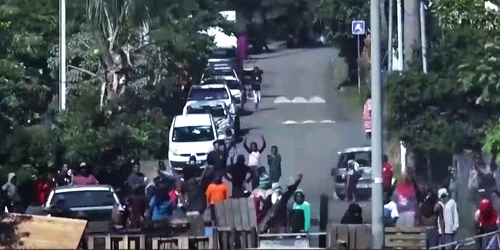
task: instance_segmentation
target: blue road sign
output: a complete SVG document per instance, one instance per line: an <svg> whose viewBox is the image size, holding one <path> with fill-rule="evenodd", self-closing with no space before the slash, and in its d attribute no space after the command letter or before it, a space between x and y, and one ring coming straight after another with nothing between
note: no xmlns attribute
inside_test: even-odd
<svg viewBox="0 0 500 250"><path fill-rule="evenodd" d="M351 28L352 30L352 35L364 35L365 33L365 21L359 20L355 20L353 21L352 22Z"/></svg>

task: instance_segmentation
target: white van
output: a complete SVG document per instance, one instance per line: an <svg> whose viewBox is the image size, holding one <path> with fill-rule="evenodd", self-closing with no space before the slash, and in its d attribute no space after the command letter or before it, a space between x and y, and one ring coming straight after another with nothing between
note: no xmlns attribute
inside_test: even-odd
<svg viewBox="0 0 500 250"><path fill-rule="evenodd" d="M218 138L218 136L215 122L210 114L189 114L185 115L179 115L174 118L171 125L169 136L169 148L168 157L170 165L173 169L178 171L189 165L189 160L192 156L196 157L196 166L203 166L206 161L208 153L213 149L213 144Z"/></svg>

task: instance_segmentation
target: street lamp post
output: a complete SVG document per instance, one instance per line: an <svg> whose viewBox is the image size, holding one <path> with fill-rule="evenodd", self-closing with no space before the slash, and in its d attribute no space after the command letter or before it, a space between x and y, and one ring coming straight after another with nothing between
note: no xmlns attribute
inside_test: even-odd
<svg viewBox="0 0 500 250"><path fill-rule="evenodd" d="M59 0L59 110L62 111L66 110L66 72L67 68L66 59L66 0Z"/></svg>

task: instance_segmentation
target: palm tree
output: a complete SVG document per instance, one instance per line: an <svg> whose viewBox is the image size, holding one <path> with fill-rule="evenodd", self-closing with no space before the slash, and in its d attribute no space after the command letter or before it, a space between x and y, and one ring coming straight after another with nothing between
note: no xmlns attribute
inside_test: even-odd
<svg viewBox="0 0 500 250"><path fill-rule="evenodd" d="M115 99L123 93L128 80L129 74L134 67L131 58L132 44L139 36L142 40L146 34L140 31L145 29L153 18L167 16L167 1L157 0L87 0L86 14L95 31L101 57L101 63L105 71L105 75L102 79L100 102L101 108L107 101Z"/></svg>

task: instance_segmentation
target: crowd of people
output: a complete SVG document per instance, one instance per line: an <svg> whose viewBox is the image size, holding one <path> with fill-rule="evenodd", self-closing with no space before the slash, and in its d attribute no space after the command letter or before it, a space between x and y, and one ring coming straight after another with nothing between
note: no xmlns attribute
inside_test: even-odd
<svg viewBox="0 0 500 250"><path fill-rule="evenodd" d="M111 167L97 174L93 174L89 165L82 163L76 168L70 168L66 164L56 172L44 172L35 177L30 184L31 188L19 187L16 175L12 173L9 174L8 182L2 186L2 203L6 210L12 212L25 212L28 206L41 206L45 204L49 195L53 188L68 185L111 185L123 201L120 207L117 206L112 219L117 228L137 228L149 221L164 221L173 216L178 215L211 213L213 221L214 205L229 198L239 198L248 197L253 199L256 209L256 215L262 231L281 232L289 231L298 232L307 232L310 227L310 205L305 199L305 192L297 188L303 177L299 174L295 182L283 189L279 183L281 178L281 156L277 146L271 146L271 152L267 156L267 168L263 166L263 154L268 144L262 135L262 143L244 141L243 145L248 157L242 154L238 154L234 142L229 143L222 140L214 142L214 149L208 155L206 164L200 168L188 168L176 173L165 165L163 161L159 161L156 176L150 180L141 170L138 161L131 161L129 165L130 173L122 179ZM294 202L292 207L286 206L292 197ZM25 197L23 193L33 193L34 197Z"/></svg>

